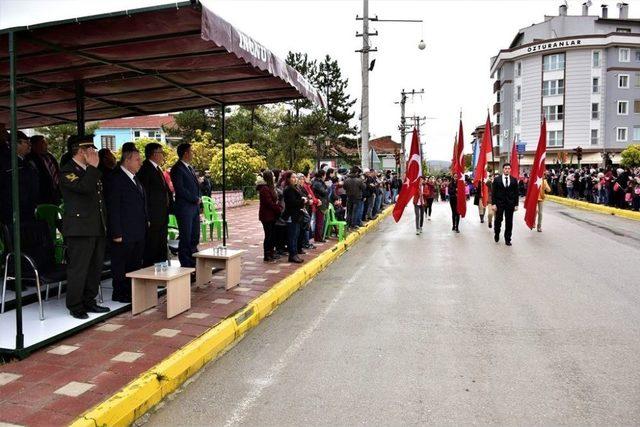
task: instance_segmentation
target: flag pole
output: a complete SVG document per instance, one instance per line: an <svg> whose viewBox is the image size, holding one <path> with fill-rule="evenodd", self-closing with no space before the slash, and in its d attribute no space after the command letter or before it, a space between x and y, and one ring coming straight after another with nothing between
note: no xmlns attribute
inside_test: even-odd
<svg viewBox="0 0 640 427"><path fill-rule="evenodd" d="M491 155L493 171L491 172L495 173L496 172L496 168L494 154L493 135L491 127L491 122L489 119L490 128L484 131L489 131L490 138L491 142ZM488 107L487 108L487 113L490 118L490 111Z"/></svg>

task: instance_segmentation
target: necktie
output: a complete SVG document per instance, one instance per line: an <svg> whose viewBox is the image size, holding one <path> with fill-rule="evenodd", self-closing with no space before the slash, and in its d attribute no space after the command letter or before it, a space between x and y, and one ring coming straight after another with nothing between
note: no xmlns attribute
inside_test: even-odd
<svg viewBox="0 0 640 427"><path fill-rule="evenodd" d="M137 176L134 176L134 182L139 192L143 194L143 189L141 184Z"/></svg>
<svg viewBox="0 0 640 427"><path fill-rule="evenodd" d="M509 177L507 176L505 176L505 187L508 188L509 186Z"/></svg>
<svg viewBox="0 0 640 427"><path fill-rule="evenodd" d="M52 179L55 186L57 187L59 184L59 176L57 171L51 159L51 158L46 155L45 154L42 158L46 168L50 175Z"/></svg>
<svg viewBox="0 0 640 427"><path fill-rule="evenodd" d="M167 185L165 181L164 176L162 169L158 166L157 165L157 170L161 179L162 185L165 190Z"/></svg>

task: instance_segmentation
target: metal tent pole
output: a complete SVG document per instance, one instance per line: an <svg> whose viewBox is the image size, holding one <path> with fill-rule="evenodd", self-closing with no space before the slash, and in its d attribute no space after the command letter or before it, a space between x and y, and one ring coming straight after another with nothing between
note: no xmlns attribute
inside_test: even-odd
<svg viewBox="0 0 640 427"><path fill-rule="evenodd" d="M24 338L22 320L22 290L21 257L20 217L19 212L19 182L17 148L17 130L18 132L17 119L16 86L16 63L15 40L15 32L10 32L8 36L9 44L8 48L9 52L10 95L11 137L12 197L13 225L14 273L16 300L16 350L22 350L24 347Z"/></svg>
<svg viewBox="0 0 640 427"><path fill-rule="evenodd" d="M225 146L226 132L225 119L226 109L224 103L221 106L221 123L222 145L222 212L223 246L226 247L227 222L226 221L226 161Z"/></svg>
<svg viewBox="0 0 640 427"><path fill-rule="evenodd" d="M84 100L85 94L84 85L80 82L76 82L76 103L77 125L77 135L81 137L85 137L85 109Z"/></svg>

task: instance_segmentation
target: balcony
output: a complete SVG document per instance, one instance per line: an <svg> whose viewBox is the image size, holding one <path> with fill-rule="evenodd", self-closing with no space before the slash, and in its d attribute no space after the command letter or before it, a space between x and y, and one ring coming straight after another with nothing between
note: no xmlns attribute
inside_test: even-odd
<svg viewBox="0 0 640 427"><path fill-rule="evenodd" d="M500 90L501 86L501 82L500 80L496 80L493 85L493 93L495 93Z"/></svg>
<svg viewBox="0 0 640 427"><path fill-rule="evenodd" d="M501 103L497 102L493 105L493 114L496 114L501 112Z"/></svg>
<svg viewBox="0 0 640 427"><path fill-rule="evenodd" d="M500 126L501 125L497 124L493 126L493 135L495 136L500 134Z"/></svg>

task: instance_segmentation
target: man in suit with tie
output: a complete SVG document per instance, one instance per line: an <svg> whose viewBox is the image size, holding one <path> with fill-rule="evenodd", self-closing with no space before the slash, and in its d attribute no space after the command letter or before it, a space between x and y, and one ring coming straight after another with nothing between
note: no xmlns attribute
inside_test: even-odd
<svg viewBox="0 0 640 427"><path fill-rule="evenodd" d="M143 262L143 266L150 266L157 262L167 261L167 234L168 218L173 202L173 195L164 178L162 168L165 162L163 147L158 143L151 142L145 146L145 159L137 175L145 191L147 209L150 224L146 238Z"/></svg>
<svg viewBox="0 0 640 427"><path fill-rule="evenodd" d="M512 229L514 212L518 209L519 200L517 179L510 175L511 167L509 163L503 164L503 174L495 178L492 185L492 208L495 213L494 238L495 242L499 242L500 231L502 222L504 216L505 224L505 245L511 246Z"/></svg>
<svg viewBox="0 0 640 427"><path fill-rule="evenodd" d="M148 225L147 209L144 190L136 175L141 166L141 159L140 154L133 144L124 144L122 151L121 164L112 172L107 199L108 227L111 252L111 267L113 279L113 291L112 300L120 302L131 302L131 280L126 278L126 273L139 269L142 265L146 232Z"/></svg>
<svg viewBox="0 0 640 427"><path fill-rule="evenodd" d="M34 164L37 169L39 178L39 187L38 204L60 204L61 199L61 195L59 187L60 179L59 166L57 161L53 155L48 151L48 143L43 135L35 135L30 138L31 144L31 151L27 158Z"/></svg>
<svg viewBox="0 0 640 427"><path fill-rule="evenodd" d="M178 252L180 264L184 267L195 267L195 260L191 254L197 252L197 246L200 236L200 223L199 214L200 190L196 172L190 164L193 157L190 144L184 143L177 146L177 152L179 159L171 168L171 180L173 184L175 192L175 201L174 208L179 230L179 247Z"/></svg>

